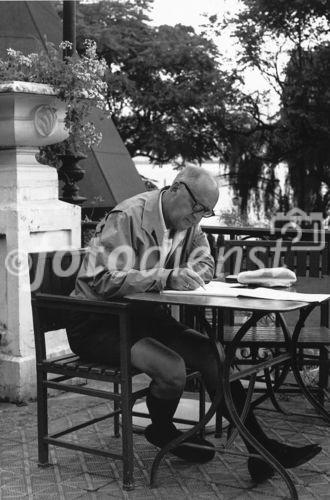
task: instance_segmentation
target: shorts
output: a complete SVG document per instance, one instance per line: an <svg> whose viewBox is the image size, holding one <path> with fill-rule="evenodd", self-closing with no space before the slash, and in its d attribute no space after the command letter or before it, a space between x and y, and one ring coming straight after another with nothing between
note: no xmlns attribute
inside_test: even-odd
<svg viewBox="0 0 330 500"><path fill-rule="evenodd" d="M67 334L69 343L72 351L85 361L116 365L120 362L120 349L119 318L116 316L77 312L71 312L67 321ZM161 306L140 305L133 309L132 318L132 328L130 340L130 347L140 339L146 337L152 337L166 345L171 338L179 336L189 328L187 326L179 322L172 317L168 308Z"/></svg>

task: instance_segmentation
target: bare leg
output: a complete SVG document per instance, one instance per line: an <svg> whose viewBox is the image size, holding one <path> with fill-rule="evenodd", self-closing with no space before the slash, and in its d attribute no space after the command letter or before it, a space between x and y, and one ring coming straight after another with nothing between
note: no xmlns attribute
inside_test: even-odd
<svg viewBox="0 0 330 500"><path fill-rule="evenodd" d="M184 360L186 365L201 372L211 400L215 393L217 383L217 367L208 338L193 330L187 330L180 335L175 336L170 336L165 340L168 346L180 355ZM253 412L249 411L245 421L245 424L250 433L269 451L276 457L284 467L289 468L295 467L308 461L321 451L321 447L316 445L309 445L301 447L295 447L269 439L261 427ZM260 482L270 477L274 472L272 468L260 459L250 457L248 465L251 476L254 480ZM231 384L231 390L234 402L239 414L243 411L246 395L245 390L240 381L237 380ZM247 448L250 453L255 453L255 449L246 441L245 443ZM230 421L230 416L224 404L223 413L226 418Z"/></svg>
<svg viewBox="0 0 330 500"><path fill-rule="evenodd" d="M186 381L186 369L185 364L181 356L163 344L153 338L146 337L140 340L133 345L131 349L131 361L133 366L150 376L152 380L151 385L151 393L156 397L163 399L176 399L181 397Z"/></svg>
<svg viewBox="0 0 330 500"><path fill-rule="evenodd" d="M178 354L155 339L147 337L136 342L131 349L131 360L133 365L150 376L152 380L146 401L152 423L145 430L145 435L148 441L161 448L168 443L182 434L173 423L173 418L185 385L186 377L186 369L184 361ZM213 445L200 437L194 437L189 440L189 446L186 445L187 441L172 449L171 453L187 461L202 463L211 460L215 453Z"/></svg>

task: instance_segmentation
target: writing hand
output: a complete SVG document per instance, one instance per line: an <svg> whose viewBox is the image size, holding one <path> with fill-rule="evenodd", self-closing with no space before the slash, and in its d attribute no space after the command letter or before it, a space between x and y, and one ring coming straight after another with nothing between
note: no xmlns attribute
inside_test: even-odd
<svg viewBox="0 0 330 500"><path fill-rule="evenodd" d="M176 290L193 290L201 286L204 288L205 284L203 280L193 269L188 267L184 268L178 268L174 269L169 280L169 288Z"/></svg>

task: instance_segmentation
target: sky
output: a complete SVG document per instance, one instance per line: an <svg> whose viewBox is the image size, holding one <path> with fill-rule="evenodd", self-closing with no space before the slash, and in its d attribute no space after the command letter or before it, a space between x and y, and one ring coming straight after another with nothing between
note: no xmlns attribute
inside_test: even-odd
<svg viewBox="0 0 330 500"><path fill-rule="evenodd" d="M152 20L152 24L158 25L165 24L174 25L179 23L193 26L198 33L198 28L203 22L203 18L202 14L212 15L217 14L220 21L227 11L232 15L239 11L241 4L240 0L154 0L153 9L148 15ZM245 74L245 87L248 92L258 90L270 89L271 93L271 102L269 108L264 112L271 114L278 108L278 96L269 87L268 82L256 71L248 70ZM226 36L222 36L219 48L224 55L231 58L234 64L236 52L233 39L230 36L228 31ZM219 43L219 40L214 41Z"/></svg>
<svg viewBox="0 0 330 500"><path fill-rule="evenodd" d="M239 4L239 0L154 0L154 8L151 16L156 24L173 24L180 23L194 26L195 27L199 25L202 19L201 14L205 12L209 14L217 14L222 15L225 11L230 9L232 11L236 10Z"/></svg>

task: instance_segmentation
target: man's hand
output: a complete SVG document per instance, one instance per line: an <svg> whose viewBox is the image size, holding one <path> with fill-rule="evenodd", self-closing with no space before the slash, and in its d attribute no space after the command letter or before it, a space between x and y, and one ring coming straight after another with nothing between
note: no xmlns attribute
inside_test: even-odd
<svg viewBox="0 0 330 500"><path fill-rule="evenodd" d="M204 282L202 278L192 269L188 267L183 268L177 268L172 271L168 280L168 288L176 290L193 290L201 286L204 286Z"/></svg>

